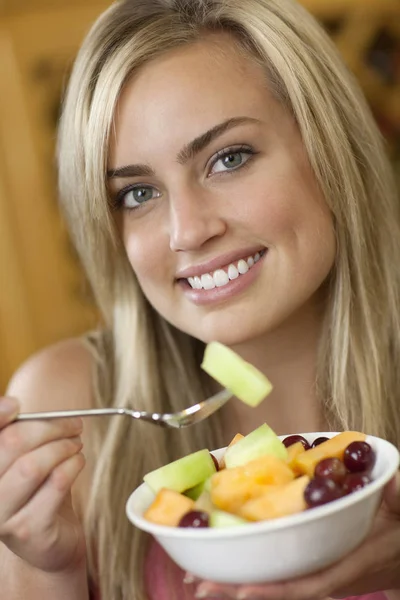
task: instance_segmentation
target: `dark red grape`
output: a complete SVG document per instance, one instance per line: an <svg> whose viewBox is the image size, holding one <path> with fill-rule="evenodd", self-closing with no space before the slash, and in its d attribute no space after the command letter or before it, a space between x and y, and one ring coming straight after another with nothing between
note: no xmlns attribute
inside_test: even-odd
<svg viewBox="0 0 400 600"><path fill-rule="evenodd" d="M375 462L375 453L368 443L361 441L356 441L349 444L345 450L343 460L345 465L349 471L355 473L371 470Z"/></svg>
<svg viewBox="0 0 400 600"><path fill-rule="evenodd" d="M198 511L190 511L183 516L180 521L178 526L184 528L204 528L209 526L209 516L206 512Z"/></svg>
<svg viewBox="0 0 400 600"><path fill-rule="evenodd" d="M216 470L217 471L219 471L219 463L215 456L211 453L210 454L210 455L214 463Z"/></svg>
<svg viewBox="0 0 400 600"><path fill-rule="evenodd" d="M349 494L354 492L363 488L367 485L372 481L371 477L365 473L348 473L343 483L343 490L345 494Z"/></svg>
<svg viewBox="0 0 400 600"><path fill-rule="evenodd" d="M310 449L310 445L304 437L300 435L290 435L283 440L283 444L284 444L286 448L298 442L301 442L306 451L307 450Z"/></svg>
<svg viewBox="0 0 400 600"><path fill-rule="evenodd" d="M312 444L311 447L314 448L321 444L329 439L329 438L321 436L321 437L315 439Z"/></svg>
<svg viewBox="0 0 400 600"><path fill-rule="evenodd" d="M310 481L305 490L304 497L308 507L313 508L330 502L342 497L343 493L342 490L333 480L319 477L316 477Z"/></svg>
<svg viewBox="0 0 400 600"><path fill-rule="evenodd" d="M344 464L340 459L332 457L333 458L327 458L322 460L316 465L314 473L315 476L329 479L333 480L336 484L341 485L343 482L347 474L347 470Z"/></svg>

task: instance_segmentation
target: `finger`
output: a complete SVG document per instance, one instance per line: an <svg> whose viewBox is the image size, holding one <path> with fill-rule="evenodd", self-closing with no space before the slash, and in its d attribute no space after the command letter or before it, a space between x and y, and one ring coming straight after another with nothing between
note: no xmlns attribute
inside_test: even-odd
<svg viewBox="0 0 400 600"><path fill-rule="evenodd" d="M375 541L364 544L350 555L331 567L313 575L295 579L286 582L252 586L242 586L236 597L239 600L254 598L273 600L318 600L322 598L330 597L335 594L348 596L357 595L382 589L381 582L377 580L376 574L383 571L393 557L389 557L393 544L381 544L378 554ZM372 574L373 583L369 578L369 574Z"/></svg>
<svg viewBox="0 0 400 600"><path fill-rule="evenodd" d="M81 433L83 428L83 424L82 419L76 418L68 418L64 419L40 420L33 422L15 422L10 424L0 432L0 478L20 456L27 454L33 450L48 443L59 439L75 437Z"/></svg>
<svg viewBox="0 0 400 600"><path fill-rule="evenodd" d="M62 463L55 469L42 487L38 491L27 508L27 512L29 511L33 514L44 505L46 506L46 512L41 519L38 519L38 526L41 528L49 527L65 501L69 496L73 484L83 469L86 463L84 455L79 452ZM72 510L72 501L70 505Z"/></svg>
<svg viewBox="0 0 400 600"><path fill-rule="evenodd" d="M210 581L203 581L197 586L195 596L196 599L209 598L233 599L237 598L237 593L238 587L232 585L220 584L214 583Z"/></svg>
<svg viewBox="0 0 400 600"><path fill-rule="evenodd" d="M16 417L19 412L19 403L15 398L11 397L0 397L0 429L1 429L10 423Z"/></svg>
<svg viewBox="0 0 400 600"><path fill-rule="evenodd" d="M29 555L42 569L37 561L42 560L48 569L48 559L56 561L52 566L57 570L57 565L62 557L54 555L54 545L59 538L63 522L66 527L62 534L64 539L63 546L75 551L79 542L79 537L76 526L72 526L72 522L67 518L62 521L56 517L62 506L70 504L71 489L73 484L84 467L85 459L81 452L61 463L27 504L10 521L10 533L4 540L11 551L20 556L22 548L25 559ZM37 554L39 546L42 558ZM73 515L72 509L66 516ZM69 538L68 544L65 538L66 534Z"/></svg>
<svg viewBox="0 0 400 600"><path fill-rule="evenodd" d="M37 491L58 465L82 450L82 442L80 437L58 440L46 444L19 458L0 480L0 496L2 500L0 504L0 533L6 534L8 520L21 509Z"/></svg>
<svg viewBox="0 0 400 600"><path fill-rule="evenodd" d="M392 512L400 516L400 472L397 472L394 478L386 485L383 498L387 508Z"/></svg>
<svg viewBox="0 0 400 600"><path fill-rule="evenodd" d="M200 579L196 577L196 576L189 572L185 572L183 580L183 583L189 585L200 581Z"/></svg>

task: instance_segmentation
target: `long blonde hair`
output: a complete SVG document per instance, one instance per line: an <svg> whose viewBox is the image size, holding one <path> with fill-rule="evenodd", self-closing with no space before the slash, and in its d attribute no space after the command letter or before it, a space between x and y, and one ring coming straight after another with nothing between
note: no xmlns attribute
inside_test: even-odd
<svg viewBox="0 0 400 600"><path fill-rule="evenodd" d="M391 170L385 157L382 141L364 98L324 31L304 9L289 0L125 0L114 4L95 22L78 55L67 91L60 127L58 155L60 194L73 237L105 320L106 329L101 376L102 403L170 412L189 404L211 393L211 385L199 368L203 344L176 330L154 311L142 294L120 242L108 203L106 182L107 154L115 107L124 82L140 67L167 50L197 41L206 32L229 32L243 51L263 65L271 90L295 117L313 169L333 215L337 240L337 258L332 274L316 384L326 418L334 429L352 428L383 436L400 445L400 420L397 402L400 389L400 268L400 234L398 205ZM140 483L143 473L182 454L203 447L216 447L223 443L218 415L205 426L173 433L116 420L93 434L94 480L87 512L87 532L94 549L91 553L90 572L100 585L103 600L144 599L142 564L144 537L129 527L123 509L129 493Z"/></svg>

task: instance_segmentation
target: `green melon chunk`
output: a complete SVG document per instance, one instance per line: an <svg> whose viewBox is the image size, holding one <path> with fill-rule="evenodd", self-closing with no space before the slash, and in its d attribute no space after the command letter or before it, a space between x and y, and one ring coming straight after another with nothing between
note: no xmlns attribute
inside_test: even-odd
<svg viewBox="0 0 400 600"><path fill-rule="evenodd" d="M257 369L252 365L244 360L229 348L218 342L214 341L206 345L203 361L201 366L206 372L223 386L232 392L239 399L250 406L255 407L271 392L272 386L268 379Z"/></svg>
<svg viewBox="0 0 400 600"><path fill-rule="evenodd" d="M194 510L205 512L209 514L213 511L215 507L214 506L212 502L210 493L206 491L203 491L202 493L196 501L194 506Z"/></svg>
<svg viewBox="0 0 400 600"><path fill-rule="evenodd" d="M205 481L202 481L197 485L187 490L185 490L184 495L195 501L199 498L202 493L204 489L204 487Z"/></svg>
<svg viewBox="0 0 400 600"><path fill-rule="evenodd" d="M248 524L249 522L239 517L229 513L219 510L215 510L211 513L209 523L210 527L217 528L224 528L231 527Z"/></svg>
<svg viewBox="0 0 400 600"><path fill-rule="evenodd" d="M243 465L250 461L266 455L273 455L283 460L287 460L287 450L275 433L268 425L263 424L232 446L228 447L224 456L226 468L231 468Z"/></svg>
<svg viewBox="0 0 400 600"><path fill-rule="evenodd" d="M209 451L205 449L186 456L150 472L144 476L144 480L156 495L163 487L180 493L196 486L208 478L217 471Z"/></svg>

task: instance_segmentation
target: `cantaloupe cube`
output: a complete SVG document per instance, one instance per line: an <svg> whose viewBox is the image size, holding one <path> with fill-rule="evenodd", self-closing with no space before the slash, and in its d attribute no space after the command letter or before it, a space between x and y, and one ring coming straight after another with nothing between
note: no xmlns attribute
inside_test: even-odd
<svg viewBox="0 0 400 600"><path fill-rule="evenodd" d="M279 486L293 480L294 474L285 461L279 459L272 455L258 458L242 466L223 470L218 472L211 477L211 498L213 503L217 508L233 513L237 513L241 505L250 499L255 498L263 494L272 487Z"/></svg>
<svg viewBox="0 0 400 600"><path fill-rule="evenodd" d="M228 446L228 448L234 445L239 441L245 437L242 434L238 433L237 433L231 441ZM224 457L223 455L222 457L219 461L219 466L220 470L225 468L226 467Z"/></svg>
<svg viewBox="0 0 400 600"><path fill-rule="evenodd" d="M294 476L292 471L285 461L273 455L265 455L251 461L244 465L229 470L232 471L236 469L240 470L249 478L260 484L275 485L280 485L288 482L292 480Z"/></svg>
<svg viewBox="0 0 400 600"><path fill-rule="evenodd" d="M366 435L359 432L347 431L337 435L330 439L322 443L316 447L298 455L293 462L293 466L299 473L306 474L310 477L313 477L316 465L322 460L326 458L336 457L342 460L346 447L351 443L355 441L365 441Z"/></svg>
<svg viewBox="0 0 400 600"><path fill-rule="evenodd" d="M301 442L296 442L287 448L288 455L287 459L287 463L288 465L296 475L300 474L297 468L296 467L295 462L298 456L303 453L305 452L305 448Z"/></svg>
<svg viewBox="0 0 400 600"><path fill-rule="evenodd" d="M252 521L256 521L267 520L290 515L303 511L307 508L304 498L304 491L310 480L308 476L303 476L286 484L270 490L257 498L248 501L238 511L239 516Z"/></svg>
<svg viewBox="0 0 400 600"><path fill-rule="evenodd" d="M169 489L163 488L157 493L156 497L152 503L144 513L144 518L154 523L167 526L176 527L183 516L194 508L194 501L184 495Z"/></svg>

